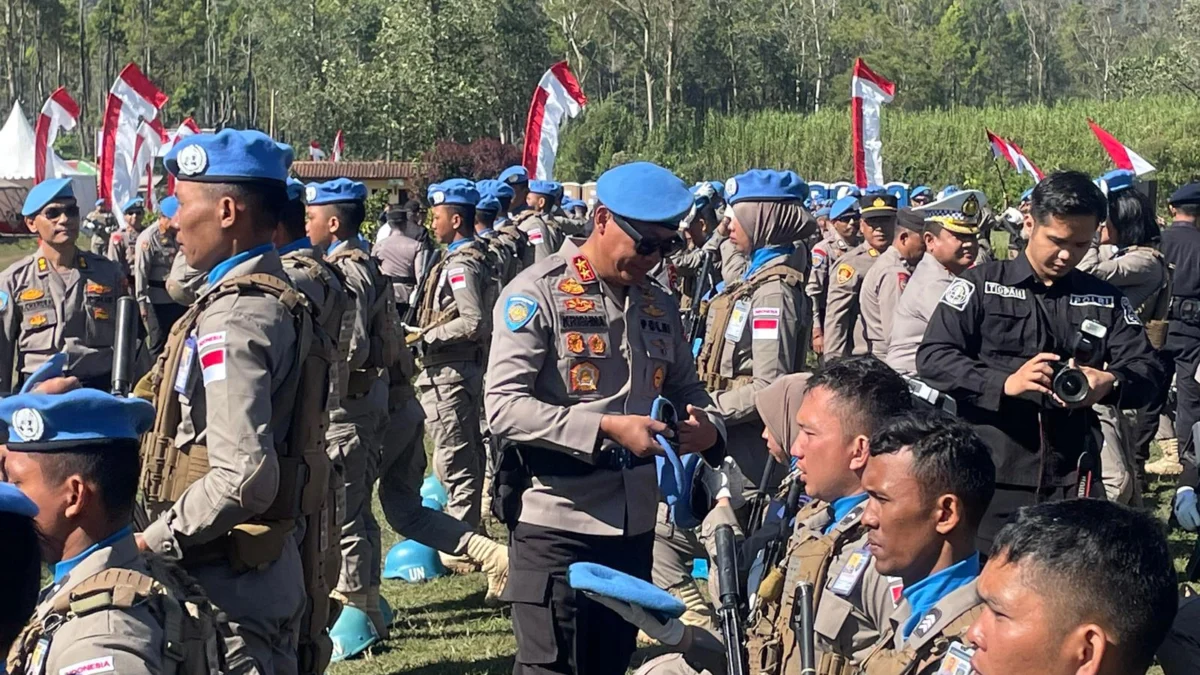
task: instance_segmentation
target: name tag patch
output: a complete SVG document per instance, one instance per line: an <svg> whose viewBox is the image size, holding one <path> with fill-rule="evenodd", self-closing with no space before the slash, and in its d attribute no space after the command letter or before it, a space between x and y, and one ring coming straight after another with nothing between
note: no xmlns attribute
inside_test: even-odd
<svg viewBox="0 0 1200 675"><path fill-rule="evenodd" d="M1075 306L1092 306L1111 309L1115 307L1114 298L1110 296L1075 294L1071 294L1070 299L1070 305Z"/></svg>
<svg viewBox="0 0 1200 675"><path fill-rule="evenodd" d="M1019 289L999 284L994 282L988 281L985 285L985 294L997 295L1001 297L1025 300L1027 296L1025 289Z"/></svg>
<svg viewBox="0 0 1200 675"><path fill-rule="evenodd" d="M560 317L561 324L564 329L572 329L603 328L607 326L607 318L601 315L562 314Z"/></svg>
<svg viewBox="0 0 1200 675"><path fill-rule="evenodd" d="M200 337L197 342L197 346L204 384L206 388L211 382L226 380L226 332L222 331Z"/></svg>
<svg viewBox="0 0 1200 675"><path fill-rule="evenodd" d="M115 670L114 658L109 655L102 657L70 665L59 670L59 675L95 675L102 673L111 672Z"/></svg>

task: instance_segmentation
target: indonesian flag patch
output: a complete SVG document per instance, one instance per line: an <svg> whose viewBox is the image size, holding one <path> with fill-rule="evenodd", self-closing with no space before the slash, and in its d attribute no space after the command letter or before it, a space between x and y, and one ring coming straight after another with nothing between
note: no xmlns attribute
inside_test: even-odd
<svg viewBox="0 0 1200 675"><path fill-rule="evenodd" d="M765 308L755 308L752 312L752 339L757 340L774 339L778 339L779 335L779 324L780 310L777 308L763 307Z"/></svg>
<svg viewBox="0 0 1200 675"><path fill-rule="evenodd" d="M544 234L541 228L533 228L528 233L528 238L531 244L538 245L543 243Z"/></svg>
<svg viewBox="0 0 1200 675"><path fill-rule="evenodd" d="M205 387L212 382L226 380L226 332L222 331L200 337L197 344L197 348Z"/></svg>
<svg viewBox="0 0 1200 675"><path fill-rule="evenodd" d="M457 290L467 288L467 282L465 274L465 269L460 267L451 269L447 272L447 277L452 289Z"/></svg>

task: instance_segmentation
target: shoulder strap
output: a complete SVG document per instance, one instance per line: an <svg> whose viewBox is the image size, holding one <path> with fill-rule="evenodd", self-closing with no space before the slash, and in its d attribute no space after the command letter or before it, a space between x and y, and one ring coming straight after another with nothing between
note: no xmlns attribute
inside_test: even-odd
<svg viewBox="0 0 1200 675"><path fill-rule="evenodd" d="M955 617L944 626L936 637L925 642L919 647L906 646L897 652L887 648L894 641L895 633L889 622L888 628L882 633L874 648L863 661L861 673L865 675L905 675L919 672L927 665L940 658L947 652L951 643L962 639L971 625L983 613L984 605L980 603L968 608Z"/></svg>

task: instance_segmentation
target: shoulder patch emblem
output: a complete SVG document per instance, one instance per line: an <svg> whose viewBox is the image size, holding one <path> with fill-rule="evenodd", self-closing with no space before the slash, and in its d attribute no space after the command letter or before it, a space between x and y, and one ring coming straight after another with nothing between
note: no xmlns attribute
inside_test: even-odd
<svg viewBox="0 0 1200 675"><path fill-rule="evenodd" d="M897 272L897 281L899 289L903 292L906 288L908 282L911 276L908 272Z"/></svg>
<svg viewBox="0 0 1200 675"><path fill-rule="evenodd" d="M843 284L847 283L853 279L856 273L854 267L847 263L842 262L838 265L835 271L835 279L838 284Z"/></svg>
<svg viewBox="0 0 1200 675"><path fill-rule="evenodd" d="M818 269L823 267L826 261L826 255L821 249L813 249L811 256L811 264L814 269Z"/></svg>
<svg viewBox="0 0 1200 675"><path fill-rule="evenodd" d="M562 280L558 285L558 289L563 292L572 295L580 295L584 293L585 289L579 281L572 278L568 278Z"/></svg>
<svg viewBox="0 0 1200 675"><path fill-rule="evenodd" d="M1134 308L1130 300L1126 297L1122 297L1121 300L1124 321L1129 325L1139 326L1143 325L1141 320ZM4 310L5 303L0 300L0 313Z"/></svg>
<svg viewBox="0 0 1200 675"><path fill-rule="evenodd" d="M529 242L534 245L541 245L544 240L544 233L540 227L536 227L529 230L527 237Z"/></svg>
<svg viewBox="0 0 1200 675"><path fill-rule="evenodd" d="M954 280L946 289L940 298L940 302L949 306L959 311L963 311L973 295L975 288L974 284L964 279L959 278Z"/></svg>
<svg viewBox="0 0 1200 675"><path fill-rule="evenodd" d="M0 290L0 312L6 311L9 305L10 301L10 297L8 293Z"/></svg>
<svg viewBox="0 0 1200 675"><path fill-rule="evenodd" d="M525 326L534 316L537 312L539 307L536 301L526 296L514 295L507 299L505 307L505 322L510 331L515 331Z"/></svg>
<svg viewBox="0 0 1200 675"><path fill-rule="evenodd" d="M103 657L93 659L73 664L65 667L59 670L58 675L99 675L103 673L111 672L115 670L114 660L112 655L108 655Z"/></svg>

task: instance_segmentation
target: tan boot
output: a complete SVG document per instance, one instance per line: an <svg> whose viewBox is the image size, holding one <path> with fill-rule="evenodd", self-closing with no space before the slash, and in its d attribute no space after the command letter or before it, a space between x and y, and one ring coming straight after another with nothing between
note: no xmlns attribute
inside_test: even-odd
<svg viewBox="0 0 1200 675"><path fill-rule="evenodd" d="M1145 464L1145 470L1147 474L1166 475L1177 475L1181 473L1183 468L1179 458L1178 439L1173 438L1160 441L1159 446L1162 451L1162 456L1159 460Z"/></svg>
<svg viewBox="0 0 1200 675"><path fill-rule="evenodd" d="M497 606L501 604L500 597L507 582L509 568L508 551L506 547L486 537L479 535L472 535L468 541L467 554L472 560L478 564L487 577L487 592L485 596L485 604L489 606Z"/></svg>

